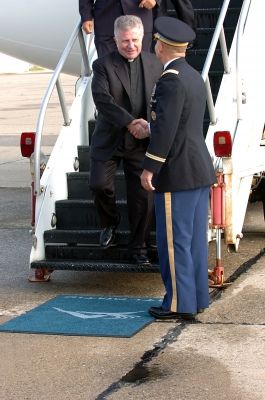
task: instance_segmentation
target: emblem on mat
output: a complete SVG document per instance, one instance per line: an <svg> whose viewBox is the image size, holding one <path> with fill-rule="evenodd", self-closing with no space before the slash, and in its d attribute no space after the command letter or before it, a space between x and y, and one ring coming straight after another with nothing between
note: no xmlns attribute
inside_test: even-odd
<svg viewBox="0 0 265 400"><path fill-rule="evenodd" d="M60 308L54 307L52 308L60 312L65 313L74 317L82 319L93 319L97 318L112 319L114 320L119 319L126 319L141 318L139 317L141 316L136 314L147 312L146 311L126 312L113 313L109 312L98 312L78 311L71 311L62 309Z"/></svg>

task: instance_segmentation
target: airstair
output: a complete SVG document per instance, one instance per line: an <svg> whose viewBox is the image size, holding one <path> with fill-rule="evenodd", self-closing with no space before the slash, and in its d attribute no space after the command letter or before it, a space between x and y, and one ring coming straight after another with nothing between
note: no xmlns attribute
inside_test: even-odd
<svg viewBox="0 0 265 400"><path fill-rule="evenodd" d="M133 265L128 257L127 245L129 236L125 185L122 170L118 171L116 177L117 204L121 215L121 222L117 232L117 246L103 250L99 246L100 225L89 187L89 143L95 122L95 108L91 95L92 63L96 56L92 36L86 43L79 23L78 23L56 68L43 100L36 129L35 149L32 160L34 175L33 190L34 220L32 230L32 248L30 258L30 268L34 270L35 275L32 280L40 281L49 280L51 272L57 270L157 272L159 270L155 237L155 224L153 228L150 246L148 251L152 266ZM264 128L264 102L262 97L264 89L264 56L262 46L258 49L258 43L262 43L264 35L264 26L256 26L264 10L263 0L193 0L197 23L197 42L195 47L189 50L187 57L188 62L201 72L207 88L207 108L204 121L204 131L208 148L212 156L216 171L222 171L226 184L225 202L226 216L223 230L225 242L230 250L238 250L247 205L254 175L259 182L265 169L265 148L262 144L262 136ZM41 139L46 109L51 94L56 86L64 119L64 124L43 173L41 169ZM60 74L71 50L78 38L83 62L76 88L76 96L69 112L65 104L63 90L60 83ZM213 145L215 131L230 131L233 144L233 150L231 155L224 157L215 157ZM215 229L209 225L209 240L215 239ZM172 5L168 0L168 14L174 16Z"/></svg>

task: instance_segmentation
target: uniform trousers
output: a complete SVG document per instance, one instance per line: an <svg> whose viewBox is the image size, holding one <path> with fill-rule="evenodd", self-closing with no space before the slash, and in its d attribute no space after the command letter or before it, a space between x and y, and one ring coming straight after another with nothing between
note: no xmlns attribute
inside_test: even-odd
<svg viewBox="0 0 265 400"><path fill-rule="evenodd" d="M208 272L208 247L207 234L208 218L209 186L197 189L174 192L160 193L155 193L154 201L155 205L157 244L161 275L166 290L162 305L163 309L181 313L197 313L198 309L209 307Z"/></svg>
<svg viewBox="0 0 265 400"><path fill-rule="evenodd" d="M130 230L130 237L129 248L132 254L146 254L146 247L148 242L154 214L153 194L144 190L141 185L140 176L142 172L142 162L145 152L145 147L141 145L141 141L138 141L139 145L134 148L129 150L119 149L111 159L106 161L96 160L91 157L90 180L90 187L95 196L95 203L100 219L102 227L116 226L119 221L119 212L116 205L115 184L115 174L122 160L123 166L126 184L128 217Z"/></svg>

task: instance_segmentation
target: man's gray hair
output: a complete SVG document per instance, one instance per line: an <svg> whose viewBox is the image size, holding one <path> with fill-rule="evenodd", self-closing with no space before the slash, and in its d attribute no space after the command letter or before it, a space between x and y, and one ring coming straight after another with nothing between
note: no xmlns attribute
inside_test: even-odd
<svg viewBox="0 0 265 400"><path fill-rule="evenodd" d="M122 15L115 20L114 27L114 35L116 38L120 31L125 31L136 28L139 29L140 33L143 38L144 34L144 30L142 20L138 17L134 15Z"/></svg>

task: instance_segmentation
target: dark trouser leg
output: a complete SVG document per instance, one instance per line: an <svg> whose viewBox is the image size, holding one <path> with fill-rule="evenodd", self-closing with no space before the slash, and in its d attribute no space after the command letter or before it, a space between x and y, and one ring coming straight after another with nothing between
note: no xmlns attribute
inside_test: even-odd
<svg viewBox="0 0 265 400"><path fill-rule="evenodd" d="M119 215L116 206L116 202L114 184L115 174L117 167L119 163L119 159L116 160L102 161L91 159L90 182L90 187L93 192L95 196L95 204L100 218L101 226L104 227L115 226L119 221Z"/></svg>
<svg viewBox="0 0 265 400"><path fill-rule="evenodd" d="M116 44L113 37L111 36L106 36L98 35L97 33L94 40L96 48L98 54L98 58L117 50Z"/></svg>
<svg viewBox="0 0 265 400"><path fill-rule="evenodd" d="M209 307L208 286L208 239L207 235L208 227L208 215L209 199L209 195L210 187L203 187L201 191L195 211L194 216L194 220L193 237L191 250L193 261L195 277L196 287L197 307L198 309L205 308Z"/></svg>
<svg viewBox="0 0 265 400"><path fill-rule="evenodd" d="M127 193L128 216L131 233L129 247L132 254L146 254L146 242L149 241L150 230L152 224L154 207L153 206L153 192L148 192L141 187L140 176L142 172L142 162L144 155L144 149L134 151L128 152L128 154L124 156L124 170L126 179Z"/></svg>
<svg viewBox="0 0 265 400"><path fill-rule="evenodd" d="M193 29L196 30L196 25L193 7L190 0L171 0L172 3L176 11L177 17L177 18L181 20L187 24Z"/></svg>
<svg viewBox="0 0 265 400"><path fill-rule="evenodd" d="M143 50L149 52L151 52L152 48L152 44L153 34L152 32L148 32L150 33L145 33L143 38L142 47Z"/></svg>

